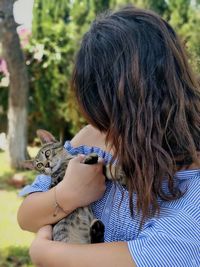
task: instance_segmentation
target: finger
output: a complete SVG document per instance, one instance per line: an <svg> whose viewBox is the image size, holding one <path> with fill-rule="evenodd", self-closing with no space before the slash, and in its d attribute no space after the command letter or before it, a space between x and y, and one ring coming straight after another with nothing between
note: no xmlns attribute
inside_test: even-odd
<svg viewBox="0 0 200 267"><path fill-rule="evenodd" d="M105 163L104 159L99 157L98 159L98 163L102 164L106 164Z"/></svg>
<svg viewBox="0 0 200 267"><path fill-rule="evenodd" d="M52 226L50 225L45 225L47 226L42 226L44 227L40 228L37 234L37 238L45 239L48 240L52 240Z"/></svg>
<svg viewBox="0 0 200 267"><path fill-rule="evenodd" d="M74 162L82 163L85 158L85 155L83 154L79 154L71 160Z"/></svg>

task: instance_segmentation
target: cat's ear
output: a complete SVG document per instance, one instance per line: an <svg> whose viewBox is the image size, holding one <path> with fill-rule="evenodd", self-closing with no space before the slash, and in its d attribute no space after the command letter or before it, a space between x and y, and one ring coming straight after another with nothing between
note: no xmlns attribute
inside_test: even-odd
<svg viewBox="0 0 200 267"><path fill-rule="evenodd" d="M40 129L36 131L37 135L39 138L42 144L50 143L55 142L55 143L58 142L53 135L49 132L45 130L41 129Z"/></svg>
<svg viewBox="0 0 200 267"><path fill-rule="evenodd" d="M26 169L30 169L31 170L35 169L34 162L34 160L24 160L26 161L22 161L20 164L20 167Z"/></svg>

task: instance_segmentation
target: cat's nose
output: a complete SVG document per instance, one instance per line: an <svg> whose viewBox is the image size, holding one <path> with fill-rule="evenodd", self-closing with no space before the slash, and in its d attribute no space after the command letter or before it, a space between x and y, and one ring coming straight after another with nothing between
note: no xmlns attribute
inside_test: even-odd
<svg viewBox="0 0 200 267"><path fill-rule="evenodd" d="M46 168L50 168L50 163L48 161L45 166Z"/></svg>

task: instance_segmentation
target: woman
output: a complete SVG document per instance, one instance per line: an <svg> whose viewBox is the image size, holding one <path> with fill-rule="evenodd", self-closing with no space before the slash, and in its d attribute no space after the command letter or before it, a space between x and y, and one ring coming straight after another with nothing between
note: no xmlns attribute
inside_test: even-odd
<svg viewBox="0 0 200 267"><path fill-rule="evenodd" d="M87 166L80 163L83 155L77 157L71 161L63 181L56 187L60 209L57 218L53 217L55 198L52 190L47 191L49 183L47 177L45 182L39 177L33 185L23 192L38 192L28 196L23 202L18 214L18 222L24 230L35 231L40 229L31 247L30 252L33 262L39 266L95 267L168 266L200 266L200 241L199 237L200 229L199 210L200 172L199 152L200 148L200 96L198 84L188 64L185 54L178 38L169 24L153 12L135 8L129 6L116 12L103 15L93 22L89 31L85 34L76 60L73 77L73 85L79 105L85 118L92 125L84 129L70 142L66 142L65 147L71 154L87 154L95 150L105 161L117 160L117 165L121 166L127 178L127 188L116 188L111 181L105 183L101 162L93 166ZM57 243L51 240L51 229L49 225L54 223L78 207L92 203L93 213L105 223L105 243L86 245Z"/></svg>

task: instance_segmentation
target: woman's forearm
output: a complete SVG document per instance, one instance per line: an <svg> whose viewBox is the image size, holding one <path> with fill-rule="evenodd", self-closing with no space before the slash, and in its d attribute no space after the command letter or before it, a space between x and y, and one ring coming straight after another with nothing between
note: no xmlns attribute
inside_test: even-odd
<svg viewBox="0 0 200 267"><path fill-rule="evenodd" d="M26 197L22 203L18 211L18 216L17 214L18 222L19 224L22 229L25 230L33 232L37 232L39 228L47 224L53 224L68 215L65 213L60 209L56 209L55 194L54 189L52 189L46 192L41 192L33 193ZM74 209L70 203L72 203L71 201L67 201L67 199L66 198L65 205L65 211L69 211L69 213L73 211ZM60 198L61 197L59 193L59 200ZM54 215L56 211L56 216L54 216Z"/></svg>
<svg viewBox="0 0 200 267"><path fill-rule="evenodd" d="M46 240L39 240L40 244L33 244L31 248L30 253L33 259L36 266L49 267L87 267L134 267L136 266L133 261L129 252L127 244L128 243L122 242L107 243L87 245L69 244L58 242Z"/></svg>

